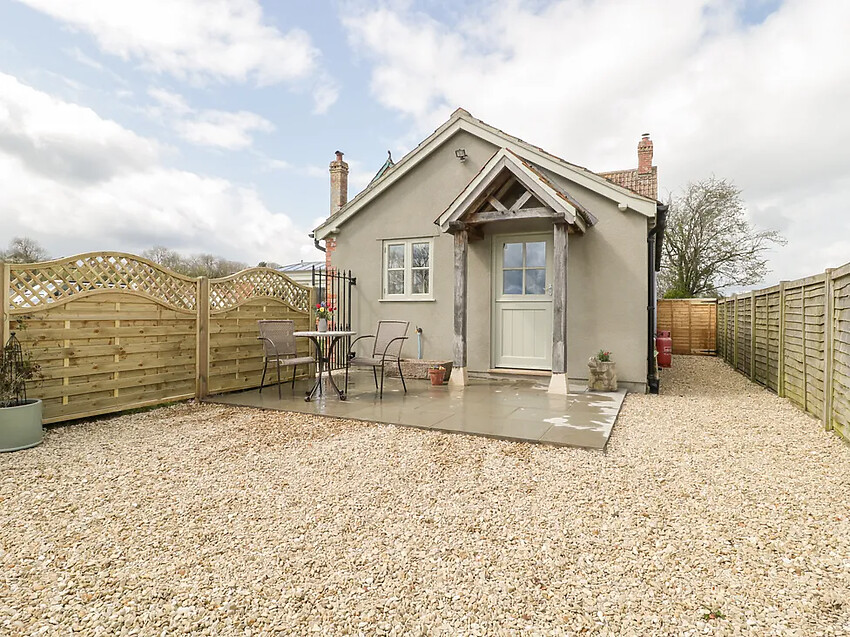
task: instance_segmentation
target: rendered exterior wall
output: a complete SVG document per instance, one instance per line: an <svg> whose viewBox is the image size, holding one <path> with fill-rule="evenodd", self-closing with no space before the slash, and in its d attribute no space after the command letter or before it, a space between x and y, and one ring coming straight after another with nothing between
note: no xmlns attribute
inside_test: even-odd
<svg viewBox="0 0 850 637"><path fill-rule="evenodd" d="M451 235L441 234L434 221L499 148L461 130L340 228L333 257L333 267L351 269L357 278L354 302L354 327L361 334L370 333L379 319L397 319L411 321L410 340L403 353L407 357L416 357L415 326L423 327L423 358L452 358L453 316L453 243ZM568 309L568 376L580 381L587 378L587 358L602 348L613 351L620 379L637 390L646 386L647 283L646 278L646 217L633 212L620 212L612 201L571 183L568 190L599 218L599 223L584 235L569 236ZM433 276L434 301L382 301L382 240L434 237ZM469 244L468 275L468 365L471 372L491 369L492 236ZM487 233L552 232L552 223L540 221L491 223ZM453 155L456 148L465 148L469 158L462 163Z"/></svg>

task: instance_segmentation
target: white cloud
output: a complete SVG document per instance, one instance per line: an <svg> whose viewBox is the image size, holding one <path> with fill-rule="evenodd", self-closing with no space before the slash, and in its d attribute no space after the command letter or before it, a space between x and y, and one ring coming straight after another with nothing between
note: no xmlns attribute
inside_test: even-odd
<svg viewBox="0 0 850 637"><path fill-rule="evenodd" d="M409 117L419 140L460 105L492 124L595 171L636 166L636 143L644 130L653 134L662 192L714 174L735 180L758 221L771 226L770 210L777 211L790 245L777 251L773 261L776 277L798 276L849 260L844 237L850 235L845 202L850 200L850 185L845 176L850 160L850 120L845 113L850 94L850 63L844 31L850 20L850 3L843 0L787 0L760 24L742 24L740 13L747 4L730 0L692 2L599 0L595 2L493 3L448 26L403 3L349 10L343 18L353 49L374 62L370 89L382 104Z"/></svg>
<svg viewBox="0 0 850 637"><path fill-rule="evenodd" d="M244 111L231 112L207 109L198 112L190 106L183 96L161 88L150 88L148 94L157 101L158 105L147 109L148 114L155 118L169 121L180 137L196 145L232 150L240 150L250 147L253 143L252 132L271 132L276 129L270 121L255 113Z"/></svg>
<svg viewBox="0 0 850 637"><path fill-rule="evenodd" d="M248 148L253 142L251 132L270 132L274 130L274 126L266 119L254 113L245 111L229 112L210 110L205 110L195 120L185 120L177 124L177 130L181 137L194 144L233 150Z"/></svg>
<svg viewBox="0 0 850 637"><path fill-rule="evenodd" d="M285 82L303 83L312 76L320 74L320 53L304 30L294 28L284 32L266 22L261 5L257 0L146 0L142 2L124 2L112 0L19 0L27 5L94 37L101 50L126 60L138 61L144 69L199 83L211 81L252 82L264 86ZM316 106L326 109L337 97L329 92L325 81L315 87Z"/></svg>
<svg viewBox="0 0 850 637"><path fill-rule="evenodd" d="M68 254L87 249L117 249L138 252L156 243L191 251L206 251L253 263L261 259L283 262L312 257L314 252L304 229L297 228L288 216L270 211L255 190L223 179L164 167L159 160L159 146L84 107L62 101L24 85L11 76L0 74L0 180L5 191L0 209L4 234L36 235L55 254Z"/></svg>

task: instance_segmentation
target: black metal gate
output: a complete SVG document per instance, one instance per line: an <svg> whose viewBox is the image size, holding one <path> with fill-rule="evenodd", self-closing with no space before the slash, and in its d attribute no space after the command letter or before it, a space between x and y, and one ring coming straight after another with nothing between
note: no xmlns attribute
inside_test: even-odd
<svg viewBox="0 0 850 637"><path fill-rule="evenodd" d="M316 297L317 303L325 303L334 310L329 325L329 330L350 330L352 325L352 289L356 284L356 279L350 270L324 269L318 269L313 265L311 276L312 287L316 290ZM331 369L337 369L344 368L345 356L350 346L351 337L344 337L338 343L331 362Z"/></svg>

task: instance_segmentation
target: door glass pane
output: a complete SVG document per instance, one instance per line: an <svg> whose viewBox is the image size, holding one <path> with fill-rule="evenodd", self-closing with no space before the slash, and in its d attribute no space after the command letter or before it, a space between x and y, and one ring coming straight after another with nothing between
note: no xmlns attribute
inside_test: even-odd
<svg viewBox="0 0 850 637"><path fill-rule="evenodd" d="M404 294L404 270L394 270L387 273L387 294Z"/></svg>
<svg viewBox="0 0 850 637"><path fill-rule="evenodd" d="M526 267L545 267L546 263L546 242L530 242L526 244Z"/></svg>
<svg viewBox="0 0 850 637"><path fill-rule="evenodd" d="M412 243L412 267L428 267L429 263L429 243Z"/></svg>
<svg viewBox="0 0 850 637"><path fill-rule="evenodd" d="M388 246L387 263L387 268L404 268L404 244L393 244Z"/></svg>
<svg viewBox="0 0 850 637"><path fill-rule="evenodd" d="M522 253L523 243L504 243L503 268L522 268Z"/></svg>
<svg viewBox="0 0 850 637"><path fill-rule="evenodd" d="M541 295L545 293L545 269L526 269L525 290L525 294Z"/></svg>
<svg viewBox="0 0 850 637"><path fill-rule="evenodd" d="M429 272L427 269L417 270L412 271L412 294L427 294L429 291Z"/></svg>
<svg viewBox="0 0 850 637"><path fill-rule="evenodd" d="M515 294L517 295L522 294L522 278L523 270L503 270L503 294Z"/></svg>

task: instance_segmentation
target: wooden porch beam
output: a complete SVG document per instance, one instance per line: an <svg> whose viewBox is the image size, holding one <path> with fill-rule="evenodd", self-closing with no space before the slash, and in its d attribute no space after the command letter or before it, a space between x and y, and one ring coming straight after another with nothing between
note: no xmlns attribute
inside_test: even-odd
<svg viewBox="0 0 850 637"><path fill-rule="evenodd" d="M541 218L546 219L558 219L563 220L565 216L561 213L557 213L550 208L546 207L536 207L523 209L513 212L508 211L506 208L504 212L495 211L483 212L478 212L468 216L465 220L467 224L473 225L505 220Z"/></svg>
<svg viewBox="0 0 850 637"><path fill-rule="evenodd" d="M553 265L553 306L552 375L548 392L557 394L566 395L569 391L569 385L567 369L567 293L568 271L568 225L562 222L554 224Z"/></svg>
<svg viewBox="0 0 850 637"><path fill-rule="evenodd" d="M499 200L492 196L488 197L488 202L497 210L502 213L509 213L508 208L502 204Z"/></svg>
<svg viewBox="0 0 850 637"><path fill-rule="evenodd" d="M518 198L516 202L510 207L510 212L514 213L520 210L525 203L532 197L532 193L526 189L526 192Z"/></svg>
<svg viewBox="0 0 850 637"><path fill-rule="evenodd" d="M464 224L456 224L451 229L454 240L454 339L453 344L454 368L450 378L450 385L463 386L467 384L467 295L468 230Z"/></svg>

